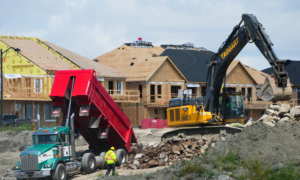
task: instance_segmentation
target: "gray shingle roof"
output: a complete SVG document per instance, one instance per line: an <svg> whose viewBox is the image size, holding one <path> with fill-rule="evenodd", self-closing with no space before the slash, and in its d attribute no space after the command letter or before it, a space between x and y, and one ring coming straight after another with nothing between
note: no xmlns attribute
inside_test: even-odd
<svg viewBox="0 0 300 180"><path fill-rule="evenodd" d="M187 50L166 49L160 56L168 56L181 72L186 78L189 82L206 82L206 79L208 68L207 64L209 63L214 52L208 51Z"/></svg>

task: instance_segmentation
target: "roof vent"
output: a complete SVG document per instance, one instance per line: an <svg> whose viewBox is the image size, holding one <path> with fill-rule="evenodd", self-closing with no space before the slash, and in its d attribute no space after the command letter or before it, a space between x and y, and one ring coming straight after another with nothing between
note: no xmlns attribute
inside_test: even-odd
<svg viewBox="0 0 300 180"><path fill-rule="evenodd" d="M134 64L135 63L131 62L130 66L133 66Z"/></svg>
<svg viewBox="0 0 300 180"><path fill-rule="evenodd" d="M98 62L100 61L97 59L93 59L93 61Z"/></svg>

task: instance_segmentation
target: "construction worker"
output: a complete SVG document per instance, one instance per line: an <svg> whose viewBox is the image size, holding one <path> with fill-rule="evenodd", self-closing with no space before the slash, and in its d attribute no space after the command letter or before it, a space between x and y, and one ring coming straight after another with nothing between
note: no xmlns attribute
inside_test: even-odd
<svg viewBox="0 0 300 180"><path fill-rule="evenodd" d="M107 162L107 171L105 175L106 178L110 173L111 169L112 171L112 175L115 175L115 163L117 160L116 161L116 156L114 152L115 148L113 147L111 147L109 151L107 153L105 157L105 161Z"/></svg>

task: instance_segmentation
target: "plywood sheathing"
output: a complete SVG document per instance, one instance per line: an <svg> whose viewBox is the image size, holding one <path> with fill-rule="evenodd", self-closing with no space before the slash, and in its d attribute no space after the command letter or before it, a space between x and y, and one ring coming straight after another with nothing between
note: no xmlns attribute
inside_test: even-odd
<svg viewBox="0 0 300 180"><path fill-rule="evenodd" d="M93 69L96 71L97 77L114 77L125 78L130 76L126 74L111 68L103 64L95 62L88 58L71 51L59 46L52 43L38 38L39 42L40 41L60 54L65 57L76 65L80 67L82 69Z"/></svg>
<svg viewBox="0 0 300 180"><path fill-rule="evenodd" d="M45 70L69 70L74 69L74 68L64 61L63 61L58 57L44 48L36 42L31 40L27 40L9 39L0 39L0 41L1 41L10 47L19 48L21 51L19 53L35 64L41 68Z"/></svg>
<svg viewBox="0 0 300 180"><path fill-rule="evenodd" d="M263 72L257 70L245 65L238 60L234 60L230 65L227 70L227 77L230 77L230 75L233 74L233 72L235 77L238 78L240 78L238 73L236 73L232 70L239 66L243 68L253 80L256 84L257 85L262 85L264 82L266 77L268 77L270 78L271 76ZM244 83L240 82L243 84L246 84Z"/></svg>
<svg viewBox="0 0 300 180"><path fill-rule="evenodd" d="M153 48L136 48L124 45L121 46L103 55L96 58L99 62L117 70L125 73L131 76L125 80L129 82L138 81L148 81L152 76L159 68L165 61L169 61L176 70L183 78L183 79L187 81L186 79L173 63L167 56L155 56L161 54L164 50L163 48L154 46Z"/></svg>

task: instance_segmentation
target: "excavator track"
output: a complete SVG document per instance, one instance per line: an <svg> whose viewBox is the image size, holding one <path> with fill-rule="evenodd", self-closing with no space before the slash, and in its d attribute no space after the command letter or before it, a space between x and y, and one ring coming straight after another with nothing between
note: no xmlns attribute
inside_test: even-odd
<svg viewBox="0 0 300 180"><path fill-rule="evenodd" d="M234 135L239 133L243 131L243 128L234 127L222 126L203 126L205 127L187 128L183 128L174 130L163 134L161 138L161 141L171 138L175 136L208 136L213 137L217 139L222 138L220 137L225 137L229 135Z"/></svg>

